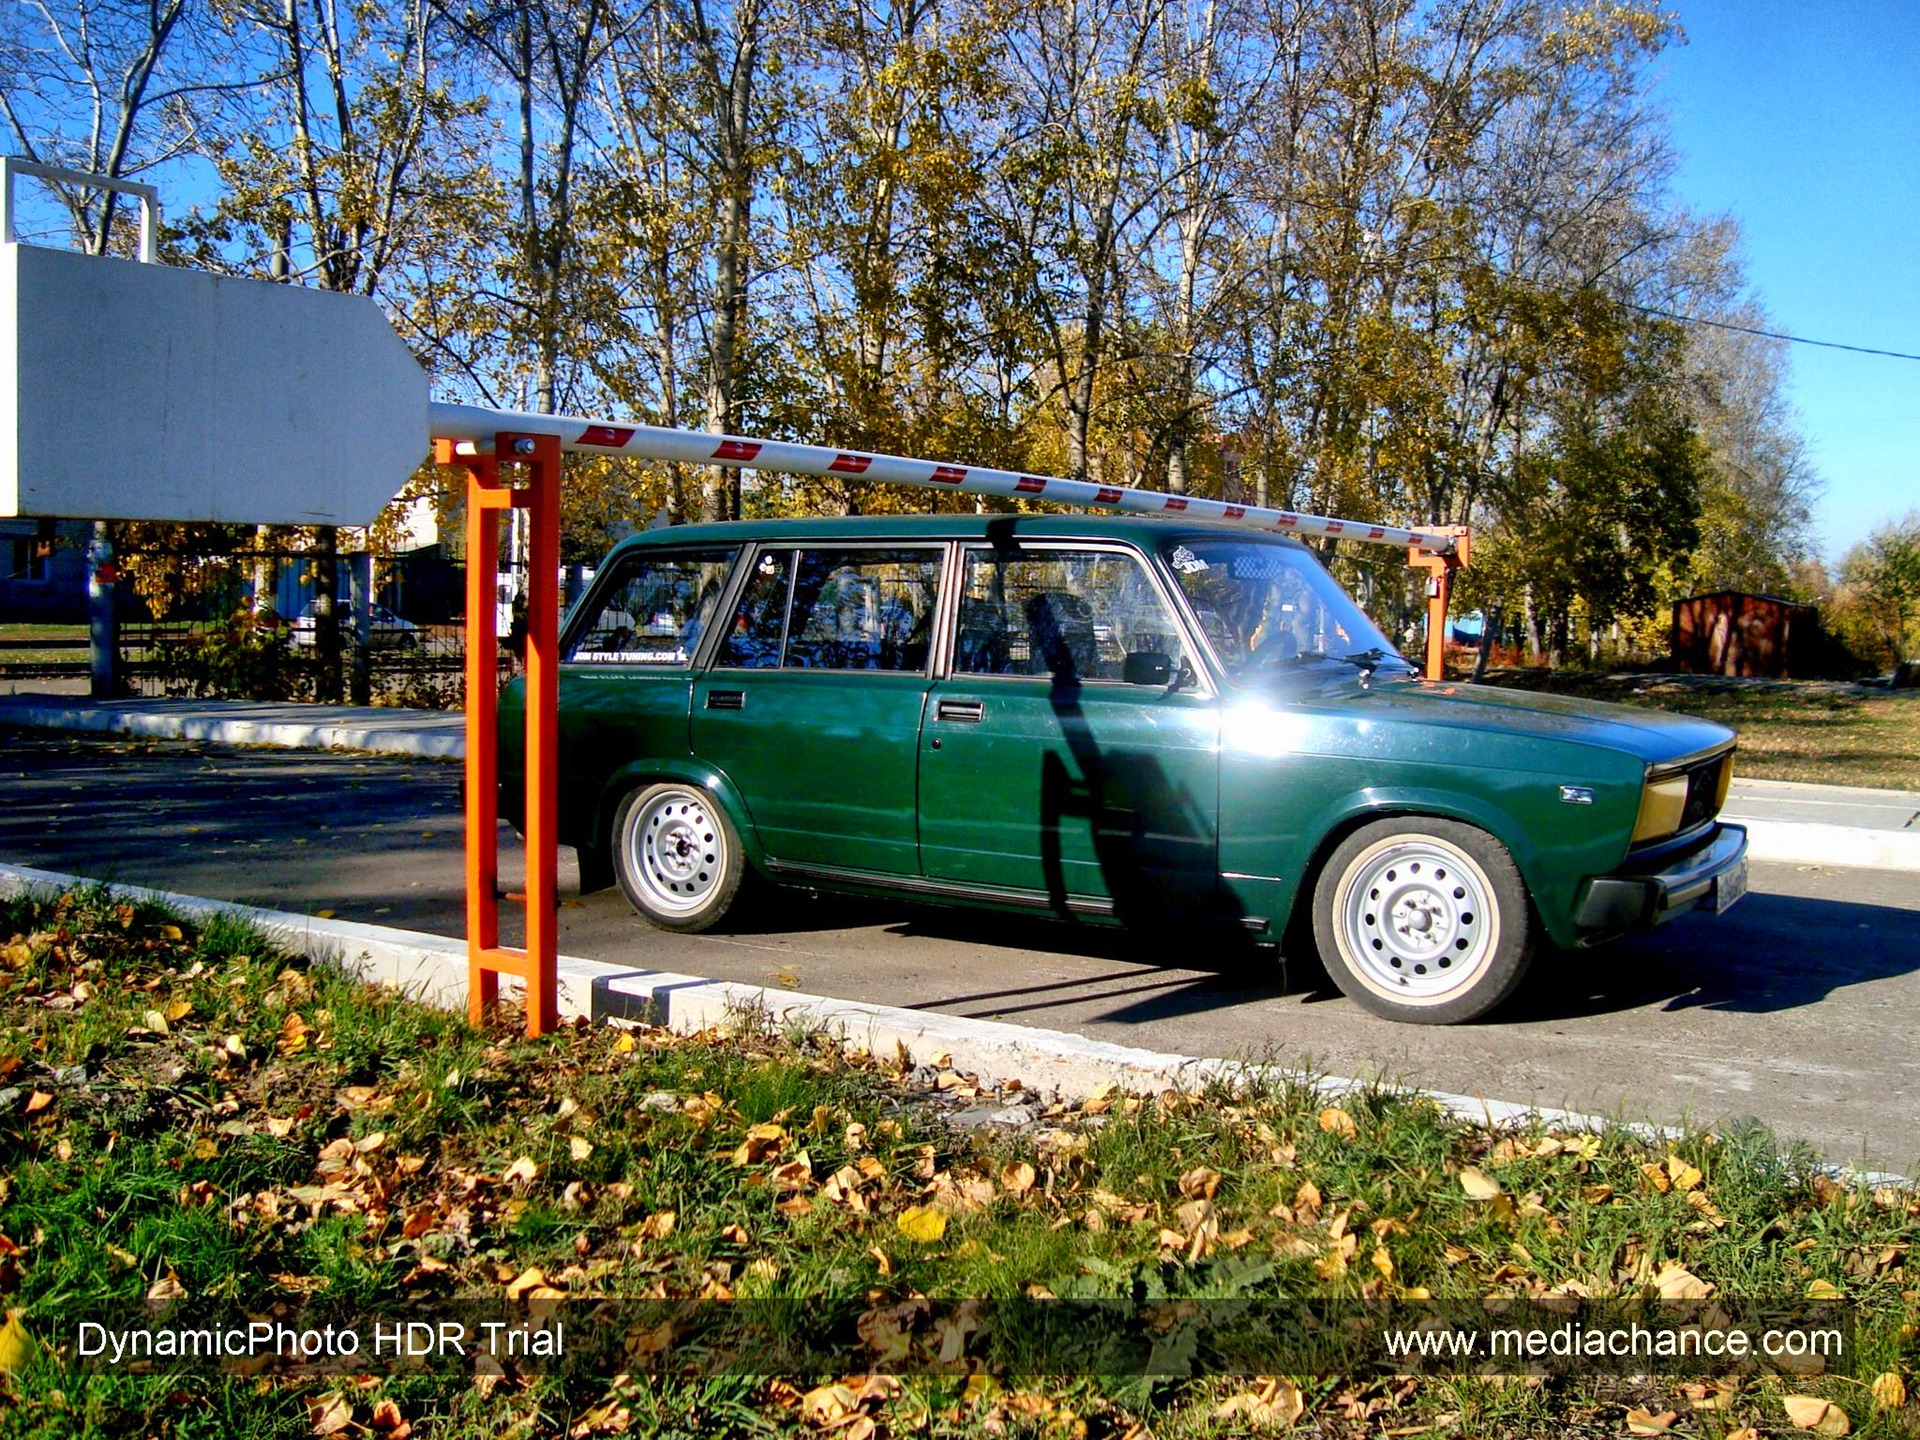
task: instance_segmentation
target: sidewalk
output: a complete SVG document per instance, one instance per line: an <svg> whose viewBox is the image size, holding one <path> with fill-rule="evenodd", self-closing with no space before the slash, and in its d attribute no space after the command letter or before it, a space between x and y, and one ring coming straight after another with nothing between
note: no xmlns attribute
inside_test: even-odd
<svg viewBox="0 0 1920 1440"><path fill-rule="evenodd" d="M0 694L0 726L47 728L287 748L351 750L419 758L458 759L464 755L464 717L454 712L256 702L141 699L99 703L74 696ZM1920 871L1920 793L1735 778L1724 816L1748 827L1752 859L1769 862Z"/></svg>

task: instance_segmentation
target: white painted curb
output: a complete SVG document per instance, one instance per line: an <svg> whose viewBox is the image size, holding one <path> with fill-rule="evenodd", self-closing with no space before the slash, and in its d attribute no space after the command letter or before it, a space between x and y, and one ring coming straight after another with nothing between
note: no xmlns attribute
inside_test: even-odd
<svg viewBox="0 0 1920 1440"><path fill-rule="evenodd" d="M1874 830L1810 822L1790 822L1743 817L1728 810L1722 817L1747 827L1750 860L1764 862L1820 865L1835 868L1861 868L1920 872L1920 832Z"/></svg>
<svg viewBox="0 0 1920 1440"><path fill-rule="evenodd" d="M390 721L361 716L345 721L304 720L287 717L283 707L261 707L280 713L248 716L237 705L227 712L188 714L161 708L142 708L135 704L93 704L21 703L10 697L0 701L0 724L249 746L322 750L351 750L428 759L458 759L464 755L464 721L458 714L427 719L398 714Z"/></svg>

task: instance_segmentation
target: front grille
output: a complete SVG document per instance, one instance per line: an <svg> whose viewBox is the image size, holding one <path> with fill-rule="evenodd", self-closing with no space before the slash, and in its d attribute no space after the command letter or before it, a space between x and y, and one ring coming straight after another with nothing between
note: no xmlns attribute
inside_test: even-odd
<svg viewBox="0 0 1920 1440"><path fill-rule="evenodd" d="M1732 764L1732 753L1727 752L1691 766L1685 771L1688 781L1687 796L1679 832L1684 833L1702 825L1713 819L1718 810L1723 792L1722 774Z"/></svg>

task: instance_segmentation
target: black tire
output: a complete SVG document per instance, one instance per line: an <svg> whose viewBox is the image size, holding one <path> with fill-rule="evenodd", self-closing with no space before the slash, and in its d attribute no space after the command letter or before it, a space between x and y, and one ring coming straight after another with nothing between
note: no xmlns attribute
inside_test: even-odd
<svg viewBox="0 0 1920 1440"><path fill-rule="evenodd" d="M629 794L617 809L612 830L612 864L620 888L637 914L658 928L684 933L701 932L718 923L731 909L740 889L745 864L739 836L723 806L705 789L688 783L670 782L646 786Z"/></svg>
<svg viewBox="0 0 1920 1440"><path fill-rule="evenodd" d="M1376 1015L1401 1022L1436 1025L1458 1023L1479 1017L1508 999L1523 981L1534 949L1536 925L1523 879L1506 848L1483 830L1456 821L1408 815L1362 825L1336 848L1322 868L1312 896L1313 937L1328 974L1349 998Z"/></svg>

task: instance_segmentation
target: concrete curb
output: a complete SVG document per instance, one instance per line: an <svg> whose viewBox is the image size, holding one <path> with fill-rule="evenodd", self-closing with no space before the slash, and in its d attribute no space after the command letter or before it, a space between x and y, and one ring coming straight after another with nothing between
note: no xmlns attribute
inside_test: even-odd
<svg viewBox="0 0 1920 1440"><path fill-rule="evenodd" d="M1749 858L1755 861L1920 872L1920 832L1874 830L1810 822L1791 822L1744 817L1729 809L1723 817L1745 825L1749 836Z"/></svg>
<svg viewBox="0 0 1920 1440"><path fill-rule="evenodd" d="M464 720L459 714L423 719L411 712L395 712L391 720L376 713L353 714L345 720L322 719L318 714L294 718L281 706L262 706L260 714L247 715L245 706L231 704L224 714L183 714L167 708L168 702L132 702L61 704L54 701L22 703L15 697L0 697L0 724L248 746L327 750L351 750L428 759L460 759L464 754ZM320 712L322 706L300 708Z"/></svg>

